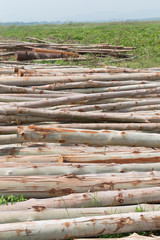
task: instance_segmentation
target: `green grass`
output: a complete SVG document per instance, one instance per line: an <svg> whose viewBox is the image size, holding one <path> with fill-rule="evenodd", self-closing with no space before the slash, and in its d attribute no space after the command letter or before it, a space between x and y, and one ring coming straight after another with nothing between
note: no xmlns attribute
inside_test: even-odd
<svg viewBox="0 0 160 240"><path fill-rule="evenodd" d="M160 55L159 51L160 47L160 22L122 22L118 23L111 23L89 24L86 23L76 24L50 25L17 26L0 26L1 37L6 38L10 38L22 40L25 40L25 37L30 36L48 40L52 42L61 43L75 43L88 44L105 43L128 46L133 46L137 47L134 53L139 57L131 61L120 62L112 63L114 57L107 57L99 62L99 59L94 57L94 61L90 60L80 64L86 65L92 67L97 66L98 61L101 66L108 65L113 65L125 67L141 68L148 67L156 67L160 66ZM69 64L73 64L71 61Z"/></svg>
<svg viewBox="0 0 160 240"><path fill-rule="evenodd" d="M7 196L9 197L4 197L4 195L2 195L0 199L0 205L4 204L8 205L8 203L12 203L11 204L18 202L26 201L27 199L24 198L22 194L20 197L18 197L11 195Z"/></svg>

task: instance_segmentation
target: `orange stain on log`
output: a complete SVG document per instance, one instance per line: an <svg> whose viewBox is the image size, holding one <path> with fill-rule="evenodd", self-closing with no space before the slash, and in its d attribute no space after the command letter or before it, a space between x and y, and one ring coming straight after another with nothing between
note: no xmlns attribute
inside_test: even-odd
<svg viewBox="0 0 160 240"><path fill-rule="evenodd" d="M65 225L68 229L70 225L69 222L65 222Z"/></svg>

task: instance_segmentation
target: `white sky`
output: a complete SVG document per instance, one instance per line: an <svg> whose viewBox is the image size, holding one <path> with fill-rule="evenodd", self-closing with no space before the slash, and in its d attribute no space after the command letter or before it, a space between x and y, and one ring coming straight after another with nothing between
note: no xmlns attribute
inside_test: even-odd
<svg viewBox="0 0 160 240"><path fill-rule="evenodd" d="M0 22L7 22L22 21L26 22L37 21L103 21L117 19L126 20L124 19L143 18L149 18L160 17L160 0L0 0Z"/></svg>

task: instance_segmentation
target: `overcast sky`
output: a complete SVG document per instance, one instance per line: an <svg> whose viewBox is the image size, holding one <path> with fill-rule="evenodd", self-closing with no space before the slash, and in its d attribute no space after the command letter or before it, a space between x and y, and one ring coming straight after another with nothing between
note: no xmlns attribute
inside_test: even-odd
<svg viewBox="0 0 160 240"><path fill-rule="evenodd" d="M22 21L26 22L39 21L104 21L118 19L123 20L128 19L141 18L153 18L160 17L160 0L0 0L0 22L7 22Z"/></svg>

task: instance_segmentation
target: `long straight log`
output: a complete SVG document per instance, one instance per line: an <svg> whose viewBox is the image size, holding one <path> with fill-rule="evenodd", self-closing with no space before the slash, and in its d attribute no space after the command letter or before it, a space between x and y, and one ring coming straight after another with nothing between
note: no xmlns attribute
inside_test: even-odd
<svg viewBox="0 0 160 240"><path fill-rule="evenodd" d="M79 94L69 97L64 97L53 99L39 101L31 103L21 103L20 106L23 107L40 107L61 105L71 103L82 103L80 102L89 100L92 101L98 100L109 99L120 97L132 96L141 95L146 95L154 93L158 93L160 92L160 88L158 87L156 88L150 89L144 90L146 89L127 91L111 92L101 93L83 94Z"/></svg>
<svg viewBox="0 0 160 240"><path fill-rule="evenodd" d="M157 73L133 73L125 74L127 73L113 74L105 74L99 75L101 74L96 74L93 76L88 75L82 76L67 76L59 77L55 76L51 77L41 77L33 77L27 78L29 77L23 77L19 78L19 77L12 79L14 78L5 77L7 78L1 77L0 80L0 84L10 85L23 86L36 86L46 84L74 82L78 82L91 80L98 81L117 81L136 80L147 80L151 81L160 80L160 73L156 72Z"/></svg>
<svg viewBox="0 0 160 240"><path fill-rule="evenodd" d="M141 84L150 84L153 82L149 81L136 81L132 80L126 81L113 81L109 82L97 81L88 80L90 81L83 82L79 82L63 83L58 83L46 85L38 86L34 86L38 88L38 89L51 90L74 89L85 88L89 88L105 87L122 86ZM155 81L154 83L159 83Z"/></svg>
<svg viewBox="0 0 160 240"><path fill-rule="evenodd" d="M55 147L55 149L49 149L39 147L38 149L32 148L30 149L28 148L24 150L19 148L15 148L13 147L9 152L7 148L7 150L1 151L1 155L10 153L12 155L1 156L0 159L1 164L7 162L23 162L38 163L38 162L42 163L61 162L76 163L80 166L79 164L90 163L96 163L101 164L99 163L112 164L114 167L113 163L120 164L143 163L141 164L154 163L160 163L160 156L159 152L151 152L150 149L146 152L137 150L133 151L127 151L125 150L121 152L116 150L116 148L114 152L104 151L100 153L93 152L92 149L85 152L85 149L78 152L78 149L69 148L65 147ZM24 154L21 156L14 156L14 154L19 155ZM30 156L25 156L25 154L28 155ZM154 164L153 166L152 171L154 168ZM100 168L97 168L97 172L98 170ZM45 155L45 159L44 156L42 156ZM76 152L77 149L77 154ZM146 168L147 170L147 165Z"/></svg>
<svg viewBox="0 0 160 240"><path fill-rule="evenodd" d="M105 123L69 123L59 124L55 123L57 124L41 125L43 127L63 128L80 129L100 130L104 129L109 130L136 130L154 132L160 132L160 123L149 123L151 124L145 123ZM17 133L17 127L0 127L0 132L3 133Z"/></svg>
<svg viewBox="0 0 160 240"><path fill-rule="evenodd" d="M17 146L17 144L15 145L12 144L12 146L9 145L4 147L5 146L1 146L0 149L0 155L3 156L9 155L13 156L18 155L58 155L63 153L64 154L80 154L84 153L88 154L89 153L104 152L105 150L104 148L98 147L99 148L84 146L62 146L56 145L36 144L30 144L29 147L26 147L26 145L22 146ZM152 152L153 149L150 149L148 150ZM133 151L133 149L130 150Z"/></svg>
<svg viewBox="0 0 160 240"><path fill-rule="evenodd" d="M138 123L139 124L133 123L128 124L122 123L100 123L91 123L87 124L83 123L79 124L80 123L71 123L67 124L53 124L41 125L41 127L61 128L82 129L99 130L103 129L110 130L136 130L147 131L156 132L160 131L160 124L158 123L152 123L148 124ZM0 134L16 134L17 132L17 126L0 126Z"/></svg>
<svg viewBox="0 0 160 240"><path fill-rule="evenodd" d="M39 90L35 88L31 87L33 88L28 88L18 87L12 86L2 85L1 83L0 88L0 93L26 93L41 94L46 94L44 93L48 94L53 92L46 90Z"/></svg>
<svg viewBox="0 0 160 240"><path fill-rule="evenodd" d="M120 190L104 191L82 193L74 193L67 196L63 196L59 197L42 199L30 199L24 202L18 202L13 204L9 203L6 205L4 204L0 206L0 211L7 211L28 210L34 208L34 206L48 208L73 208L96 207L101 207L116 206L137 204L145 203L143 204L150 203L160 203L160 187L149 187L151 188L146 188L134 189Z"/></svg>
<svg viewBox="0 0 160 240"><path fill-rule="evenodd" d="M5 196L13 195L18 196L24 195L24 197L29 198L33 197L40 198L54 197L59 196L68 195L72 193L80 193L89 191L93 192L98 191L104 191L120 189L135 189L142 188L155 187L159 186L160 182L160 176L159 172L151 172L147 173L141 172L138 173L134 172L129 173L99 174L80 175L74 176L75 175L57 176L27 176L19 177L21 176L0 177L0 194L3 194Z"/></svg>
<svg viewBox="0 0 160 240"><path fill-rule="evenodd" d="M128 152L119 152L109 153L95 154L90 153L88 156L88 154L74 155L66 155L62 154L61 156L64 162L77 163L116 163L120 164L137 163L142 163L159 162L160 160L160 158L159 153L152 153L148 151L148 153L143 153L135 150L135 151L127 153Z"/></svg>
<svg viewBox="0 0 160 240"><path fill-rule="evenodd" d="M27 160L23 158L18 158L20 159L14 158L10 159L6 162L1 162L1 159L0 161L1 165L0 166L0 176L21 176L42 175L62 175L71 174L78 175L89 174L110 173L121 173L131 171L143 172L155 170L156 171L160 171L160 163L137 164L132 163L132 164L106 164L70 164L64 163L62 164L54 163L54 157L50 156L52 162L48 162L46 167L46 161L42 162L39 160L41 156L37 157L37 162L35 161L34 163L34 156L31 156L31 157L28 162Z"/></svg>
<svg viewBox="0 0 160 240"><path fill-rule="evenodd" d="M17 127L15 126L0 126L0 134L16 134L17 132Z"/></svg>
<svg viewBox="0 0 160 240"><path fill-rule="evenodd" d="M113 72L117 73L117 69L100 68L87 68L81 67L83 68L79 67L78 68L68 67L70 68L65 69L67 68L61 69L63 68L49 69L37 69L33 72L36 73L58 73L56 72L63 73L71 74L76 73L88 73L92 74L93 72L93 74L98 73L106 73L110 72L115 73ZM122 69L118 69L118 73L122 72L126 72L126 71ZM135 73L136 71L139 72L137 70L133 70Z"/></svg>
<svg viewBox="0 0 160 240"><path fill-rule="evenodd" d="M140 204L142 205L137 205L109 207L87 208L69 208L65 209L61 208L50 208L46 209L44 206L35 206L31 209L30 210L10 211L1 211L0 213L1 217L0 220L0 224L9 223L21 222L28 221L52 220L55 219L65 219L72 218L87 217L104 216L108 215L119 214L125 213L136 212L139 210L143 212L148 212L159 211L160 207L160 205L156 204Z"/></svg>
<svg viewBox="0 0 160 240"><path fill-rule="evenodd" d="M57 110L48 110L42 109L44 110L38 109L25 108L23 107L6 106L0 108L0 113L5 115L10 114L8 115L13 114L17 115L20 114L32 116L33 116L48 118L50 122L51 120L55 122L55 121L70 122L105 122L138 122L145 123L149 121L152 122L160 122L159 118L160 118L157 114L149 116L140 116L139 114L127 113L94 113L96 112L88 113L82 113L74 111L70 111L64 110L65 111ZM36 103L37 102L33 103L36 104Z"/></svg>
<svg viewBox="0 0 160 240"><path fill-rule="evenodd" d="M99 110L112 111L122 109L125 111L129 108L128 112L129 111L131 111L131 109L134 111L135 110L139 107L137 106L142 106L155 104L160 104L160 99L148 99L144 100L139 100L119 102L113 103L99 104L91 105L77 106L73 106L70 110L83 112L84 111L92 111L96 109ZM135 107L137 108L133 108L131 107Z"/></svg>
<svg viewBox="0 0 160 240"><path fill-rule="evenodd" d="M130 112L143 111L154 110L152 111L159 110L160 110L160 105L146 105L148 106L144 106L129 108L128 110L128 108L120 111L126 112Z"/></svg>
<svg viewBox="0 0 160 240"><path fill-rule="evenodd" d="M34 142L57 142L71 144L83 144L96 146L115 145L125 146L150 147L155 147L160 148L160 136L159 134L155 134L136 132L131 132L123 131L123 132L111 130L110 131L106 130L97 131L95 130L82 130L74 129L76 130L70 129L47 128L43 128L35 126L31 126L27 127L28 126L24 127L19 127L18 130L17 140L21 142L25 141Z"/></svg>
<svg viewBox="0 0 160 240"><path fill-rule="evenodd" d="M109 216L85 217L73 219L59 220L50 220L30 222L15 223L3 224L0 225L0 238L6 240L4 239L11 240L9 239L15 240L24 238L29 239L35 240L37 239L41 240L45 239L46 240L50 240L52 235L52 239L67 239L75 237L95 237L104 234L124 233L138 231L136 232L145 231L155 231L160 229L160 213L158 210L157 212L143 213L133 213L117 214Z"/></svg>
<svg viewBox="0 0 160 240"><path fill-rule="evenodd" d="M94 48L96 49L91 48L93 49L88 48L87 50L87 48L85 49L81 48L83 49L78 49L78 52L81 53L90 53L103 54L101 53L105 54L116 53L114 54L119 53L125 53L129 51L132 51L132 49L105 49L101 48L103 49L99 48L98 49Z"/></svg>
<svg viewBox="0 0 160 240"><path fill-rule="evenodd" d="M159 87L159 83L155 84L151 83L153 84L147 84L131 85L125 86L111 87L105 88L107 87L92 88L88 88L82 89L84 88L77 89L73 89L65 90L65 92L82 93L92 93L109 92L126 91L140 89L149 89Z"/></svg>
<svg viewBox="0 0 160 240"><path fill-rule="evenodd" d="M39 122L45 122L49 120L47 118L32 116L14 115L7 115L9 116L4 115L0 115L0 123L2 123L4 125L8 124L10 125L14 125L12 124L16 125L28 123L30 124L34 122L36 123Z"/></svg>

